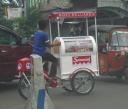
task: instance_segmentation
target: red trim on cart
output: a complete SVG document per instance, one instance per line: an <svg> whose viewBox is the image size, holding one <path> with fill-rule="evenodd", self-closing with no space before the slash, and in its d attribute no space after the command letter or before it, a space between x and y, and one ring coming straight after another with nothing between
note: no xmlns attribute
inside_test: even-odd
<svg viewBox="0 0 128 109"><path fill-rule="evenodd" d="M54 19L58 17L66 18L70 18L79 17L77 18L82 17L95 17L96 16L96 12L53 12L50 16L49 14L49 19Z"/></svg>

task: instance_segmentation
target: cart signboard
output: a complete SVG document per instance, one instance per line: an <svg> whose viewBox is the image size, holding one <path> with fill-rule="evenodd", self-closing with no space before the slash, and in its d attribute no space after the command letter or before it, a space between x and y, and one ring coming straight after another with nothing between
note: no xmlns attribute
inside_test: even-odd
<svg viewBox="0 0 128 109"><path fill-rule="evenodd" d="M84 12L80 11L82 12L53 12L53 13L49 15L49 19L60 18L71 18L80 17L78 18L83 17L95 17L96 16L96 12Z"/></svg>
<svg viewBox="0 0 128 109"><path fill-rule="evenodd" d="M76 65L80 64L84 64L91 63L91 56L75 56L73 57L72 58L72 64L78 64Z"/></svg>

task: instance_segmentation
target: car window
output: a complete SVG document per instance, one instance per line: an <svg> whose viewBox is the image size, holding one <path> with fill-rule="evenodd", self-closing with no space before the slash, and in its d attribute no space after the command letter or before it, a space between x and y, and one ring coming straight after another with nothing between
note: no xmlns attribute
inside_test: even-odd
<svg viewBox="0 0 128 109"><path fill-rule="evenodd" d="M97 38L98 42L98 45L102 45L107 43L106 42L108 41L109 34L107 32L99 31L97 32L97 36L98 40ZM94 36L94 37L96 40L95 36L95 32L93 31L92 30L89 34L89 35Z"/></svg>
<svg viewBox="0 0 128 109"><path fill-rule="evenodd" d="M16 38L12 33L2 30L0 30L0 44L9 45L15 45L16 43Z"/></svg>
<svg viewBox="0 0 128 109"><path fill-rule="evenodd" d="M98 36L97 34L98 38L98 43L101 44L106 44L106 42L108 38L108 33L106 32L98 32Z"/></svg>

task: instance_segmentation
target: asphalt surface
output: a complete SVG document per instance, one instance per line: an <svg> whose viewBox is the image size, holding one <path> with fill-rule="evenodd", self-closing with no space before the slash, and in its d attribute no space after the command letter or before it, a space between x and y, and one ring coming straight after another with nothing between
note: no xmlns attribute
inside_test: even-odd
<svg viewBox="0 0 128 109"><path fill-rule="evenodd" d="M50 96L56 108L57 109L127 109L128 107L128 84L126 84L121 80L120 80L113 78L106 77L102 77L97 79L96 80L96 81L94 89L89 95L79 96L74 93L67 92L64 90L60 88L53 89L49 89ZM20 97L17 91L17 82L13 82L15 83L5 84L0 84L0 109L24 109L24 105L26 104L26 101Z"/></svg>

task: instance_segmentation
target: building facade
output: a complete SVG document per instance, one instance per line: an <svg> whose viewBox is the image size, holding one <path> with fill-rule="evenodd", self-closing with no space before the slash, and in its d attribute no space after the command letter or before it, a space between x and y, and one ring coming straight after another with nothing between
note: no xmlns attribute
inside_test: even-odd
<svg viewBox="0 0 128 109"><path fill-rule="evenodd" d="M97 4L98 2L97 6L98 4L98 7L100 7L110 6L115 7L122 7L122 0L98 0Z"/></svg>
<svg viewBox="0 0 128 109"><path fill-rule="evenodd" d="M41 4L41 6L44 6L50 4L59 6L59 4L61 8L61 5L65 5L66 7L67 3L69 5L70 3L70 6L72 2L76 3L77 2L80 4L80 0L79 3L78 0L23 0L27 2L28 6L28 7L37 6ZM128 10L128 0L87 0L88 3L89 1L92 5L95 1L95 4L97 1L97 7L107 7L105 6L117 7L127 10ZM83 1L86 2L86 0L81 0L82 3Z"/></svg>
<svg viewBox="0 0 128 109"><path fill-rule="evenodd" d="M47 0L25 0L27 1L23 0L26 2L28 8L30 8L34 6L37 6L38 7L40 3L42 3L46 1Z"/></svg>
<svg viewBox="0 0 128 109"><path fill-rule="evenodd" d="M97 5L97 7L104 7L108 6L121 8L127 10L128 12L128 0L98 0Z"/></svg>

